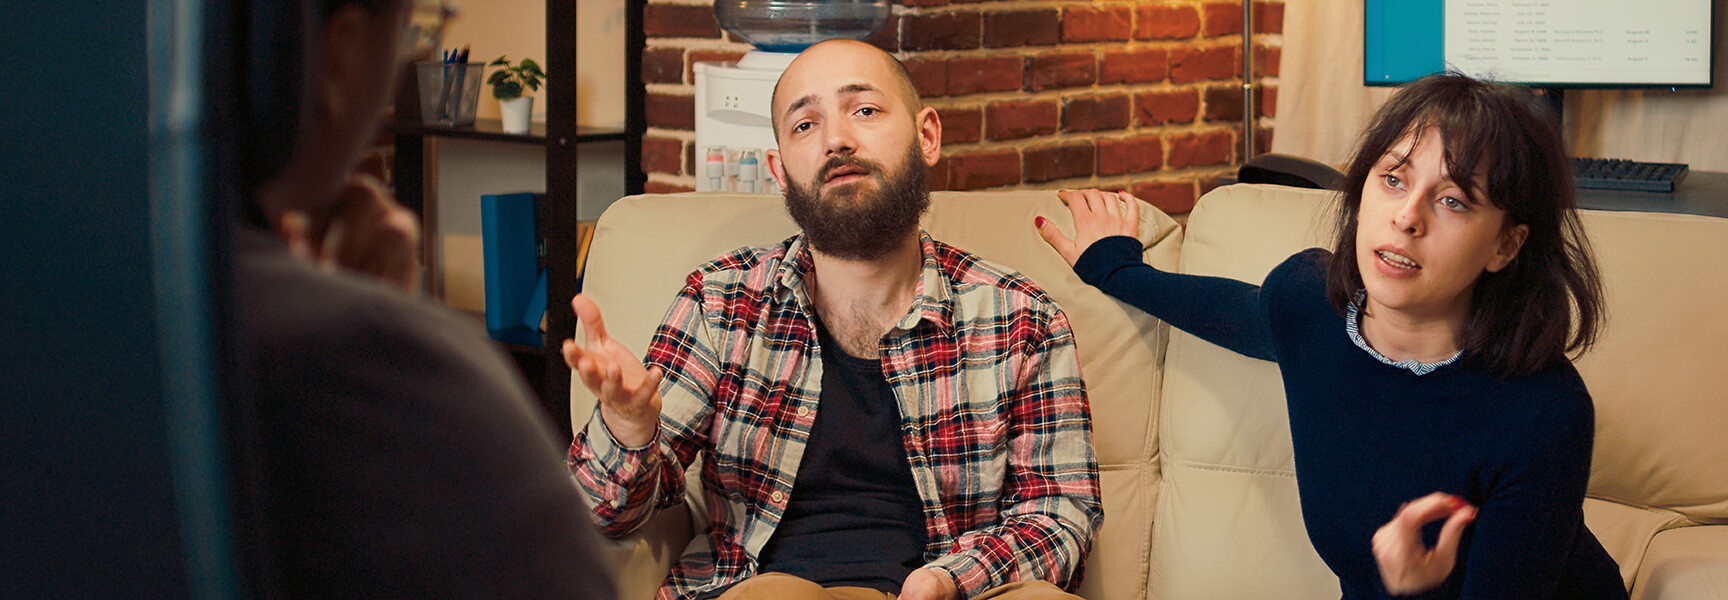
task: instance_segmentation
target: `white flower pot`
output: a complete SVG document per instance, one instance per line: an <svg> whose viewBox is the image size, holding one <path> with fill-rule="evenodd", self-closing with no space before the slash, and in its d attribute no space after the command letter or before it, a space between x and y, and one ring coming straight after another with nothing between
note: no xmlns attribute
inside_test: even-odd
<svg viewBox="0 0 1728 600"><path fill-rule="evenodd" d="M500 100L500 110L503 130L507 133L524 134L528 132L532 112L533 96L523 96L506 100Z"/></svg>

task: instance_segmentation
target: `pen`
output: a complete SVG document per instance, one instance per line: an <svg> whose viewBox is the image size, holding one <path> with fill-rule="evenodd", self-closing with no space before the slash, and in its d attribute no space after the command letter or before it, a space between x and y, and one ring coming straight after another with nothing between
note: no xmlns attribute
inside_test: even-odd
<svg viewBox="0 0 1728 600"><path fill-rule="evenodd" d="M443 52L442 60L443 64L442 71L443 77L438 102L438 115L440 122L448 125L451 121L448 105L450 98L453 80L451 63L455 53L454 48Z"/></svg>
<svg viewBox="0 0 1728 600"><path fill-rule="evenodd" d="M454 85L449 88L450 98L450 112L446 114L453 125L458 116L463 109L461 100L466 97L463 83L466 73L470 47L465 44L460 51L452 50L455 67Z"/></svg>

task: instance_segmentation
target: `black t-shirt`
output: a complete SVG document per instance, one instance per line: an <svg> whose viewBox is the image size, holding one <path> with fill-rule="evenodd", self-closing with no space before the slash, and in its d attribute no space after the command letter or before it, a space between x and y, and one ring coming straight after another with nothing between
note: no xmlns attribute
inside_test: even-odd
<svg viewBox="0 0 1728 600"><path fill-rule="evenodd" d="M844 354L817 322L823 369L818 410L787 510L762 553L759 572L784 572L827 586L865 587L897 594L907 574L924 564L925 520L904 447L901 414L878 360L864 360Z"/></svg>

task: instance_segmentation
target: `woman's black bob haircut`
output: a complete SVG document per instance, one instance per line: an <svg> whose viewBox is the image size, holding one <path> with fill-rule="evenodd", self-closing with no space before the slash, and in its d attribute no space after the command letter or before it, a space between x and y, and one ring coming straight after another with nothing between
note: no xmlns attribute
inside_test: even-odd
<svg viewBox="0 0 1728 600"><path fill-rule="evenodd" d="M1405 136L1438 133L1443 141L1445 167L1459 181L1470 201L1499 207L1507 212L1507 227L1527 225L1528 235L1515 259L1501 271L1482 274L1474 287L1470 314L1458 341L1463 361L1507 379L1539 372L1586 350L1594 342L1604 320L1602 291L1589 244L1577 215L1574 177L1555 113L1529 89L1473 79L1455 72L1427 76L1403 87L1373 117L1347 167L1327 283L1328 300L1342 314L1364 285L1355 259L1358 218L1364 188L1378 162ZM1476 178L1484 187L1465 183Z"/></svg>

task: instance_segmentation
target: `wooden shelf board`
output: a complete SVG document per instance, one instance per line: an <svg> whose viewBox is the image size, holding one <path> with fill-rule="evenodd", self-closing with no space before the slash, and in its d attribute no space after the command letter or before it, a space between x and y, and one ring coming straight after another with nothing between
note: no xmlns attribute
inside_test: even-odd
<svg viewBox="0 0 1728 600"><path fill-rule="evenodd" d="M398 135L416 135L543 145L547 142L545 122L532 122L528 134L505 133L500 120L494 119L480 119L472 126L449 127L406 121L397 121L390 124L389 132ZM620 128L609 128L578 126L577 143L625 140L625 131Z"/></svg>

